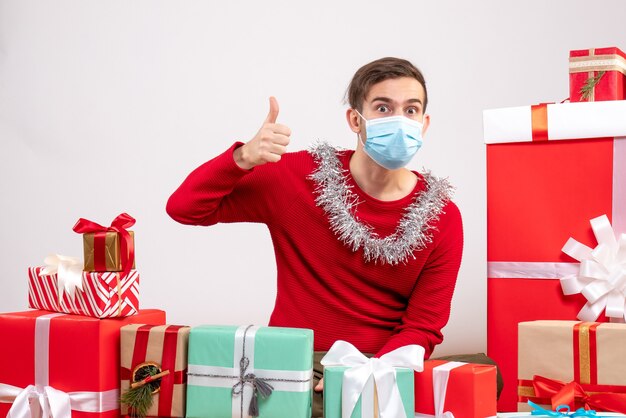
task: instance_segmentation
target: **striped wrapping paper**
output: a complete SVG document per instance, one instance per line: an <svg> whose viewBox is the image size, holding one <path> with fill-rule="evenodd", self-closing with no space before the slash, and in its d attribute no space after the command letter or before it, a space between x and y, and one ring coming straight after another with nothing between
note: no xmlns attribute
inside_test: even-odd
<svg viewBox="0 0 626 418"><path fill-rule="evenodd" d="M32 267L28 269L29 279L29 307L33 308L65 313L83 315L99 318L126 317L136 314L139 308L139 273L135 270L131 270L127 276L120 280L121 272L84 272L82 279L82 289L76 288L73 298L68 292L64 292L61 298L59 298L58 282L56 274L46 275L39 274L43 267Z"/></svg>

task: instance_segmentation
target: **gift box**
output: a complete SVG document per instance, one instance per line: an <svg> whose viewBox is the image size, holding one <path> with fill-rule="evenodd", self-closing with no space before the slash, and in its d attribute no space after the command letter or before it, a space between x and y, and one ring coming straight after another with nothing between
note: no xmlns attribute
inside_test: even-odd
<svg viewBox="0 0 626 418"><path fill-rule="evenodd" d="M626 55L619 49L615 47L601 48L570 51L569 63L570 83L570 100L573 102L615 100L624 100L626 96Z"/></svg>
<svg viewBox="0 0 626 418"><path fill-rule="evenodd" d="M426 360L424 364L424 372L415 374L415 418L437 417L444 416L444 413L450 413L456 418L496 417L497 374L496 366L439 360Z"/></svg>
<svg viewBox="0 0 626 418"><path fill-rule="evenodd" d="M11 409L11 416L42 416L42 410L49 411L54 418L114 418L119 416L119 397L120 327L132 323L164 324L165 312L157 310L143 310L128 318L102 319L37 310L24 312L0 314L0 333L3 337L3 342L0 346L0 416L6 416Z"/></svg>
<svg viewBox="0 0 626 418"><path fill-rule="evenodd" d="M135 219L124 213L114 219L110 227L105 227L94 222L82 218L78 220L73 229L75 232L83 234L84 266L84 271L99 271L103 272L122 271L126 272L135 267L134 232L126 229L135 224Z"/></svg>
<svg viewBox="0 0 626 418"><path fill-rule="evenodd" d="M414 417L414 371L422 372L423 368L424 348L417 345L404 346L385 354L379 358L368 358L347 341L337 340L320 362L324 367L324 417L329 418L361 418L367 417L378 418L378 416L399 418Z"/></svg>
<svg viewBox="0 0 626 418"><path fill-rule="evenodd" d="M162 377L150 383L152 391L152 404L145 414L149 416L172 417L185 417L185 409L187 361L188 342L190 326L133 324L124 326L121 330L121 390L123 395L131 389L131 384L141 382L148 377L157 374L167 373ZM129 409L122 399L121 414L129 414Z"/></svg>
<svg viewBox="0 0 626 418"><path fill-rule="evenodd" d="M187 417L224 418L253 416L256 411L259 417L272 418L306 418L311 417L312 387L313 331L306 329L248 326L200 326L192 328L189 339L187 402Z"/></svg>
<svg viewBox="0 0 626 418"><path fill-rule="evenodd" d="M581 263L561 251L570 237L592 248L598 243L589 221L606 213L616 231L626 232L626 138L626 101L605 101L540 105L484 110L484 137L487 147L487 236L488 282L487 325L488 355L497 362L504 379L504 388L498 404L499 411L510 411L516 409L517 349L517 323L525 321L543 319L574 320L587 301L582 294L564 295L559 279L578 274ZM604 321L601 314L596 320Z"/></svg>
<svg viewBox="0 0 626 418"><path fill-rule="evenodd" d="M546 409L555 410L560 405L568 405L572 411L581 408L612 412L626 413L626 335L626 324L568 321L540 321L521 322L519 326L518 389L518 411L528 411L532 409L527 402L531 401Z"/></svg>
<svg viewBox="0 0 626 418"><path fill-rule="evenodd" d="M343 379L345 371L350 367L340 366L334 367L326 367L324 370L324 416L327 418L342 418L342 401ZM414 413L414 383L413 370L406 368L395 368L396 382L402 402L404 412L406 417L413 417ZM378 387L372 383L367 384L362 393L360 394L349 418L359 418L366 416L365 411L370 411L368 415L374 418L379 418L379 404Z"/></svg>
<svg viewBox="0 0 626 418"><path fill-rule="evenodd" d="M136 270L132 270L124 278L120 272L85 272L80 274L80 285L68 290L57 274L43 274L44 267L32 267L28 269L29 281L29 307L58 312L90 316L97 318L123 317L137 314L139 307L139 274Z"/></svg>

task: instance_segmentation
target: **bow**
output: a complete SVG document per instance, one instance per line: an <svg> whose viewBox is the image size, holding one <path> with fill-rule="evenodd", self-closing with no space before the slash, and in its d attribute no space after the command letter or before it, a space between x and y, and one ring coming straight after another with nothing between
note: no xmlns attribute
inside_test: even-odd
<svg viewBox="0 0 626 418"><path fill-rule="evenodd" d="M73 231L83 234L88 233L96 233L117 232L120 236L120 245L121 263L123 272L120 278L120 280L126 277L132 268L134 261L134 242L127 229L135 224L135 219L126 213L122 213L115 218L109 227L105 227L92 221L82 218L80 218L74 226Z"/></svg>
<svg viewBox="0 0 626 418"><path fill-rule="evenodd" d="M83 274L83 262L78 258L55 254L47 256L44 260L45 266L39 271L39 276L57 274L57 280L58 296L59 302L62 300L64 291L68 293L69 297L73 298L77 288L83 290L82 282Z"/></svg>
<svg viewBox="0 0 626 418"><path fill-rule="evenodd" d="M232 387L232 395L234 396L243 395L243 391L245 384L251 384L253 389L253 394L250 402L248 415L255 417L259 416L258 399L259 394L264 399L268 398L272 393L274 388L265 379L257 377L254 373L245 373L249 365L249 361L248 357L242 357L240 360L240 374L238 382Z"/></svg>
<svg viewBox="0 0 626 418"><path fill-rule="evenodd" d="M325 366L345 366L350 367L344 373L342 391L342 418L349 418L353 411L367 384L373 384L372 377L376 385L376 390L379 401L380 418L407 418L396 381L395 367L408 367L420 373L423 369L424 348L418 345L410 345L401 347L378 358L368 358L348 342L339 340L335 342L320 363Z"/></svg>
<svg viewBox="0 0 626 418"><path fill-rule="evenodd" d="M588 394L580 384L574 381L567 383L537 375L533 377L533 387L535 392L535 396L539 398L550 398L553 409L563 405L568 405L574 407L577 405L586 408L590 408L603 411L626 413L626 393L613 393L609 392Z"/></svg>
<svg viewBox="0 0 626 418"><path fill-rule="evenodd" d="M13 404L9 411L7 418L29 418L33 417L52 418L56 418L71 417L71 407L70 396L66 393L55 389L49 386L39 388L34 385L30 385L22 390L16 387L2 384L0 389L8 397L14 397Z"/></svg>
<svg viewBox="0 0 626 418"><path fill-rule="evenodd" d="M564 295L570 295L581 293L588 301L578 314L580 320L594 322L603 311L610 318L626 319L625 307L626 299L626 234L622 233L618 241L606 214L590 220L593 232L599 245L592 249L570 237L561 251L581 262L578 275L570 275L561 279L561 285Z"/></svg>
<svg viewBox="0 0 626 418"><path fill-rule="evenodd" d="M555 411L546 410L538 405L531 401L528 401L528 404L533 407L531 414L533 416L539 416L562 417L596 417L597 415L594 410L585 410L584 408L580 408L572 413L570 407L567 405L559 405Z"/></svg>

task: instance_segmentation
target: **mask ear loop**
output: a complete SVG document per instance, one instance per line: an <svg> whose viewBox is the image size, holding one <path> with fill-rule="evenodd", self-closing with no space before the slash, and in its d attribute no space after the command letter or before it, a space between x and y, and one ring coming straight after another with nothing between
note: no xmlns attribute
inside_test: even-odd
<svg viewBox="0 0 626 418"><path fill-rule="evenodd" d="M355 108L352 109L365 121L367 127L367 124L368 120L364 118L364 116ZM365 145L361 137L360 132L359 133L358 131L357 136L360 142L363 147L364 149L365 147Z"/></svg>

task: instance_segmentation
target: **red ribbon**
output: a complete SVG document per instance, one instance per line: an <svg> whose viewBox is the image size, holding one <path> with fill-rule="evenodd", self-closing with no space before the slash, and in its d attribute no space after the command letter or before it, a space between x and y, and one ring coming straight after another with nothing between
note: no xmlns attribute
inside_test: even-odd
<svg viewBox="0 0 626 418"><path fill-rule="evenodd" d="M174 385L185 383L187 378L186 369L181 371L175 371L176 362L178 333L183 326L173 325L169 325L165 330L160 367L162 371L166 370L170 370L170 374L161 378L159 402L158 407L158 416L171 416L172 412ZM149 341L150 331L155 326L149 325L143 325L137 329L135 337L135 344L131 363L133 368L146 361L147 350ZM131 370L127 368L121 367L121 380L130 380L132 384Z"/></svg>
<svg viewBox="0 0 626 418"><path fill-rule="evenodd" d="M126 229L135 224L135 219L126 213L122 213L115 218L109 227L106 227L81 217L74 226L73 231L83 234L88 233L94 233L94 266L96 271L107 271L104 255L105 236L107 232L115 232L119 234L120 238L120 258L122 270L121 280L126 277L132 268L134 261L135 254L134 247L134 242L130 234Z"/></svg>
<svg viewBox="0 0 626 418"><path fill-rule="evenodd" d="M574 381L567 383L537 375L533 377L533 385L536 397L550 399L552 405L552 409L556 410L559 405L568 405L573 409L583 408L588 409L593 409L598 411L626 413L626 393L613 393L609 392L588 394L583 387L578 383Z"/></svg>
<svg viewBox="0 0 626 418"><path fill-rule="evenodd" d="M542 103L540 104L531 106L532 136L532 141L548 141L548 124L547 107L548 103Z"/></svg>

